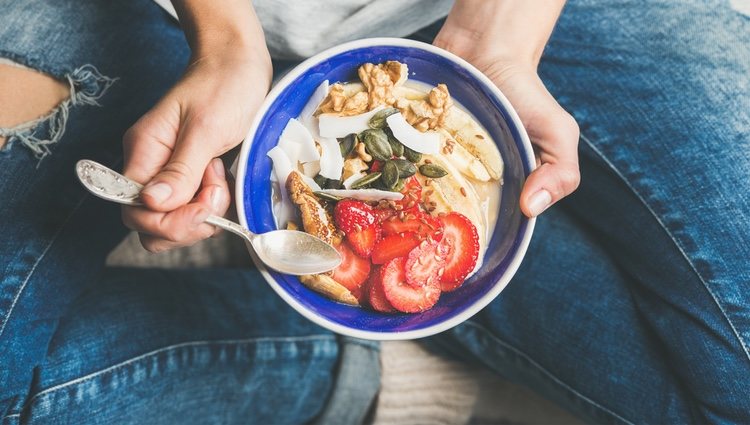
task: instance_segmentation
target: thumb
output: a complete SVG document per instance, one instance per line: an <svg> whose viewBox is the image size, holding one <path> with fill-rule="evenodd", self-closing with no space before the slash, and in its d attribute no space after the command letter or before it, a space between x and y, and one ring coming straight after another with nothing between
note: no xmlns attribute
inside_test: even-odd
<svg viewBox="0 0 750 425"><path fill-rule="evenodd" d="M180 135L169 160L154 177L150 180L141 193L142 200L146 206L155 211L171 211L190 202L199 188L203 174L214 155L195 141L211 139L204 132L194 126L186 126Z"/></svg>

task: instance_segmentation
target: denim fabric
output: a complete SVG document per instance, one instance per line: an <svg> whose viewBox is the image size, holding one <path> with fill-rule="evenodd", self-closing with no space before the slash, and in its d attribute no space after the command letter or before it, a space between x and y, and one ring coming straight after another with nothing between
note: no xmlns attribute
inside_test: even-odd
<svg viewBox="0 0 750 425"><path fill-rule="evenodd" d="M575 116L583 131L580 148L582 181L579 191L541 217L526 260L511 284L493 304L470 321L429 342L527 385L594 423L750 423L750 210L750 20L725 1L664 1L638 2L570 0L566 7L540 64L540 74L554 96Z"/></svg>
<svg viewBox="0 0 750 425"><path fill-rule="evenodd" d="M174 83L186 65L189 51L179 26L150 0L61 2L45 0L19 2L0 0L0 56L69 82L75 91L71 101L22 137L13 137L0 153L0 311L0 423L118 424L135 423L234 423L293 424L310 422L323 413L334 423L340 418L363 418L379 386L378 346L374 343L338 337L302 318L273 293L256 270L165 271L103 268L105 256L125 234L117 206L93 198L82 189L73 172L76 160L87 157L120 169L122 133ZM25 142L44 140L41 154ZM66 116L62 128L56 125L58 116ZM344 393L332 392L334 387L345 389Z"/></svg>
<svg viewBox="0 0 750 425"><path fill-rule="evenodd" d="M749 231L750 65L750 19L730 6L739 2L712 0L629 2L569 0L539 69L551 91L582 125L580 190L540 218L527 258L511 284L495 302L471 320L425 343L529 386L594 423L750 423L750 299ZM119 167L121 133L172 84L183 68L188 54L182 33L148 0L109 3L0 0L4 26L0 27L0 55L62 78L92 64L104 76L118 79L98 101L103 106L72 105L65 134L42 162L20 142L0 151L0 232L0 415L3 423L299 423L315 419L357 422L376 386L375 344L338 338L306 321L282 303L253 270L214 270L181 272L100 268L104 256L124 233L115 207L87 197L72 175L74 161L85 156ZM107 80L92 78L79 84L97 86ZM418 35L432 37L437 26Z"/></svg>

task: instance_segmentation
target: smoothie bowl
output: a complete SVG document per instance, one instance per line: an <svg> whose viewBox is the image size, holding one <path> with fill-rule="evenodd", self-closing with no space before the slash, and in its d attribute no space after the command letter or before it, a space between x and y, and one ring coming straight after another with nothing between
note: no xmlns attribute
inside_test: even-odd
<svg viewBox="0 0 750 425"><path fill-rule="evenodd" d="M344 260L332 273L298 277L281 274L256 263L273 289L297 311L316 323L341 334L377 340L421 338L449 329L477 313L503 290L521 263L535 225L521 213L518 201L524 181L534 166L533 152L527 136L509 102L485 76L463 60L434 46L409 40L380 38L361 40L337 46L304 61L279 81L266 99L241 150L237 175L237 205L240 222L257 233L288 227L309 232L335 246Z"/></svg>

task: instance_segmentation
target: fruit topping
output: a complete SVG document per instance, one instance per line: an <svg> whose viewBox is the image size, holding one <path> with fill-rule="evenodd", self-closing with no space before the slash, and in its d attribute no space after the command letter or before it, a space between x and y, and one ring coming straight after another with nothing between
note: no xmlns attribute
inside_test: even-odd
<svg viewBox="0 0 750 425"><path fill-rule="evenodd" d="M479 252L479 240L476 227L462 214L452 212L439 218L443 225L443 235L441 243L447 248L445 268L441 278L441 286L443 291L451 291L460 286L476 265Z"/></svg>
<svg viewBox="0 0 750 425"><path fill-rule="evenodd" d="M441 293L440 285L435 282L416 287L409 285L406 281L406 273L405 268L406 258L402 257L391 260L382 266L380 282L382 285L386 298L394 308L402 312L409 313L423 312L435 305L439 298Z"/></svg>
<svg viewBox="0 0 750 425"><path fill-rule="evenodd" d="M389 235L380 240L374 247L371 257L372 264L383 264L394 258L407 256L413 249L419 245L420 239L416 233L411 232Z"/></svg>
<svg viewBox="0 0 750 425"><path fill-rule="evenodd" d="M409 232L414 232L423 239L429 237L435 240L441 240L443 229L443 225L441 220L437 218L420 211L415 211L404 214L404 221L395 216L383 222L383 231L386 236L394 235Z"/></svg>
<svg viewBox="0 0 750 425"><path fill-rule="evenodd" d="M415 287L439 285L440 280L440 276L444 271L444 266L448 252L448 247L440 242L432 240L424 240L415 248L409 254L405 264L406 276L406 280L408 284Z"/></svg>
<svg viewBox="0 0 750 425"><path fill-rule="evenodd" d="M382 268L374 268L370 278L367 283L368 291L368 300L371 307L377 311L387 313L393 313L397 311L391 304L386 297L382 277Z"/></svg>
<svg viewBox="0 0 750 425"><path fill-rule="evenodd" d="M361 201L349 199L344 199L337 203L334 212L335 225L346 234L361 230L372 226L376 224L376 218L371 206Z"/></svg>
<svg viewBox="0 0 750 425"><path fill-rule="evenodd" d="M346 242L341 242L336 248L342 258L342 262L333 272L332 278L337 282L349 289L353 294L367 279L369 275L371 267L370 262L366 259L360 257L353 252Z"/></svg>

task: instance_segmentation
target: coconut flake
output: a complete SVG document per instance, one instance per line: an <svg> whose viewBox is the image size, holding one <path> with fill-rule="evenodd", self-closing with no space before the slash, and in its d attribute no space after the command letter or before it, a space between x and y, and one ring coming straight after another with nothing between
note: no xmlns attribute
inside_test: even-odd
<svg viewBox="0 0 750 425"><path fill-rule="evenodd" d="M324 80L315 90L300 114L299 120L311 133L316 140L321 138L318 131L318 118L314 116L315 111L317 110L319 106L329 93L329 84L328 80Z"/></svg>
<svg viewBox="0 0 750 425"><path fill-rule="evenodd" d="M395 201L402 200L404 195L398 192L394 192L375 189L357 189L353 190L347 189L322 189L320 192L336 196L342 198L349 198L367 201L392 200Z"/></svg>
<svg viewBox="0 0 750 425"><path fill-rule="evenodd" d="M355 173L343 181L342 184L346 189L351 189L351 185L358 180L366 176L367 174L363 172L357 172L359 173Z"/></svg>
<svg viewBox="0 0 750 425"><path fill-rule="evenodd" d="M340 180L342 173L342 169L344 165L344 159L341 153L338 141L334 138L321 138L319 142L322 150L322 154L320 160L320 175L333 180Z"/></svg>
<svg viewBox="0 0 750 425"><path fill-rule="evenodd" d="M380 106L368 112L358 115L342 117L335 114L323 114L319 115L319 132L322 137L328 137L335 138L344 137L352 133L357 134L369 128L368 124L371 117L384 108Z"/></svg>
<svg viewBox="0 0 750 425"><path fill-rule="evenodd" d="M321 187L315 182L313 178L307 176L301 173L300 174L300 175L303 181L304 182L309 186L312 191L317 191L321 190Z"/></svg>
<svg viewBox="0 0 750 425"><path fill-rule="evenodd" d="M302 166L303 174L308 177L315 177L320 171L320 161L312 161L302 164Z"/></svg>
<svg viewBox="0 0 750 425"><path fill-rule="evenodd" d="M417 152L428 154L438 154L440 149L440 135L436 132L428 132L422 133L409 124L405 119L401 113L395 113L385 119L395 138L405 146Z"/></svg>
<svg viewBox="0 0 750 425"><path fill-rule="evenodd" d="M281 194L281 201L275 209L275 213L278 228L285 228L287 223L294 215L294 209L285 186L288 176L293 170L290 160L279 146L277 146L268 151L267 156L273 161L273 171L279 186L279 190Z"/></svg>
<svg viewBox="0 0 750 425"><path fill-rule="evenodd" d="M320 156L316 147L313 137L305 126L296 119L290 119L280 137L278 145L285 151L292 165L295 166L297 161L304 163L319 160Z"/></svg>

